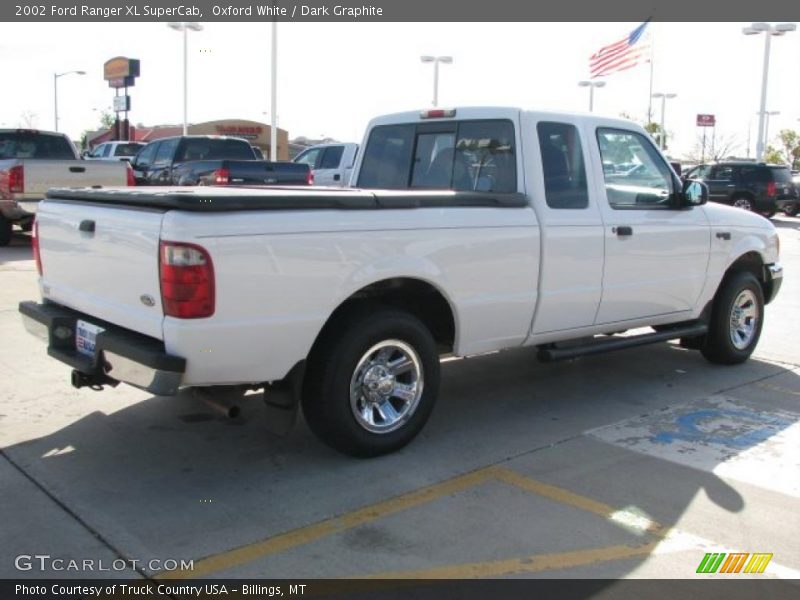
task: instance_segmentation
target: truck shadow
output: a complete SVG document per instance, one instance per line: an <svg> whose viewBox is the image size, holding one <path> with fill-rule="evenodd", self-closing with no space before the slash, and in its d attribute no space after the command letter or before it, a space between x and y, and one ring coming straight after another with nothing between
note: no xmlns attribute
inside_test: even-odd
<svg viewBox="0 0 800 600"><path fill-rule="evenodd" d="M8 246L0 247L0 265L7 264L14 262L33 260L30 234L18 231L14 231L11 241Z"/></svg>
<svg viewBox="0 0 800 600"><path fill-rule="evenodd" d="M520 469L536 478L621 507L633 507L664 525L676 524L701 491L723 513L718 520L736 523L747 502L736 488L712 472L714 464L670 461L656 452L641 452L625 441L610 444L608 435L588 433L622 421L662 414L665 408L708 399L724 389L726 398L745 407L754 400L729 391L772 375L781 377L782 387L800 391L798 376L772 364L754 360L737 368L709 366L696 354L668 344L547 366L536 363L534 349L523 349L443 363L443 391L433 417L419 438L400 452L379 459L359 460L339 455L317 442L301 419L289 434L281 438L265 431L265 412L259 398L244 405L242 418L225 419L187 393L174 398L149 397L109 415L97 410L51 434L4 448L6 456L92 528L130 557L178 556L197 559L287 532L491 465ZM256 571L227 571L223 573L289 577L341 577L380 571L380 559L400 546L425 561L417 534L389 529L368 549L348 545L346 535L337 547L340 559L331 563L312 548L296 547L298 561L273 573L269 555L258 560ZM493 544L464 548L474 561L504 558L503 534L487 522L470 525ZM648 556L610 563L591 577L620 577L636 569ZM528 555L551 552L535 520L520 520L516 526L532 532ZM453 535L462 516L456 512L436 522L435 536ZM765 440L762 436L746 436L725 455L740 455ZM785 418L772 423L775 435L792 424ZM619 529L621 539L635 542L638 538ZM561 525L567 533L577 526L566 519ZM5 540L5 544L20 545L24 540ZM526 502L545 502L532 494ZM505 508L490 506L489 515ZM438 563L436 550L427 559ZM604 545L597 538L585 545Z"/></svg>

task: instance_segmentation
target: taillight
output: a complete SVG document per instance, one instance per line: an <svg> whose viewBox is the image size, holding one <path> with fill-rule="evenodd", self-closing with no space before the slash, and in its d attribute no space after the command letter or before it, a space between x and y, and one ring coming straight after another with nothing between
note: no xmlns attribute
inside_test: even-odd
<svg viewBox="0 0 800 600"><path fill-rule="evenodd" d="M313 185L314 181L314 175L313 171L309 170L306 177L306 182L308 186Z"/></svg>
<svg viewBox="0 0 800 600"><path fill-rule="evenodd" d="M10 193L24 193L24 169L23 165L17 165L8 170L8 187Z"/></svg>
<svg viewBox="0 0 800 600"><path fill-rule="evenodd" d="M32 231L32 249L35 262L37 270L40 276L43 276L43 271L41 259L39 239L39 225L38 220L35 220Z"/></svg>
<svg viewBox="0 0 800 600"><path fill-rule="evenodd" d="M774 197L776 194L776 184L774 181L770 181L767 185L767 193L768 197Z"/></svg>
<svg viewBox="0 0 800 600"><path fill-rule="evenodd" d="M230 173L229 169L225 168L218 168L213 173L213 177L214 185L227 185L230 180Z"/></svg>
<svg viewBox="0 0 800 600"><path fill-rule="evenodd" d="M185 319L209 317L215 313L215 287L213 266L209 253L203 248L193 244L175 242L161 241L159 251L159 264L162 306L165 315Z"/></svg>
<svg viewBox="0 0 800 600"><path fill-rule="evenodd" d="M134 172L129 162L126 161L125 163L127 167L126 176L127 186L135 186L136 182Z"/></svg>

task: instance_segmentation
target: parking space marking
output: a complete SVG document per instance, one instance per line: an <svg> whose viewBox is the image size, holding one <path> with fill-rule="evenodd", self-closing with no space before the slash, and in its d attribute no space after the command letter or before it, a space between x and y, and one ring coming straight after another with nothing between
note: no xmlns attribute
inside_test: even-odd
<svg viewBox="0 0 800 600"><path fill-rule="evenodd" d="M179 570L155 574L155 579L177 579L196 578L251 562L260 558L312 542L335 533L341 532L370 522L385 516L432 501L481 484L492 478L496 468L491 466L392 498L322 521L257 542L226 551L195 561L193 570Z"/></svg>
<svg viewBox="0 0 800 600"><path fill-rule="evenodd" d="M659 542L654 541L639 545L619 545L557 553L533 555L525 557L445 566L413 571L386 572L367 575L366 579L456 579L499 577L524 573L530 573L564 569L648 555L654 551Z"/></svg>
<svg viewBox="0 0 800 600"><path fill-rule="evenodd" d="M759 382L755 384L756 386L770 391L774 391L790 395L796 396L800 396L800 391L790 389L764 382Z"/></svg>

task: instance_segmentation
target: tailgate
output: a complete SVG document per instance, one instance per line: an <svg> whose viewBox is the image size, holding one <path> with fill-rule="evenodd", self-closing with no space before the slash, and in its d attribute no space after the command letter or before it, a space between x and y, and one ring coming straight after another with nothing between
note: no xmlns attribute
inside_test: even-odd
<svg viewBox="0 0 800 600"><path fill-rule="evenodd" d="M43 273L41 287L44 298L117 325L162 340L163 311L161 306L158 258L159 239L164 212L160 210L123 207L101 207L96 205L47 199L41 204L37 219Z"/></svg>
<svg viewBox="0 0 800 600"><path fill-rule="evenodd" d="M120 162L41 160L25 160L23 164L25 181L24 198L43 198L48 189L56 187L83 187L100 186L107 187L127 185L127 164Z"/></svg>

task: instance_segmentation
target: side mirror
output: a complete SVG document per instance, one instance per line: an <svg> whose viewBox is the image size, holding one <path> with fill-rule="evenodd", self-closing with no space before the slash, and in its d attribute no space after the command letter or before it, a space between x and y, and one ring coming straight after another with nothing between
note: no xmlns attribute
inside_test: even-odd
<svg viewBox="0 0 800 600"><path fill-rule="evenodd" d="M681 198L681 207L689 207L703 205L708 201L709 193L707 185L699 180L687 179L683 183Z"/></svg>

